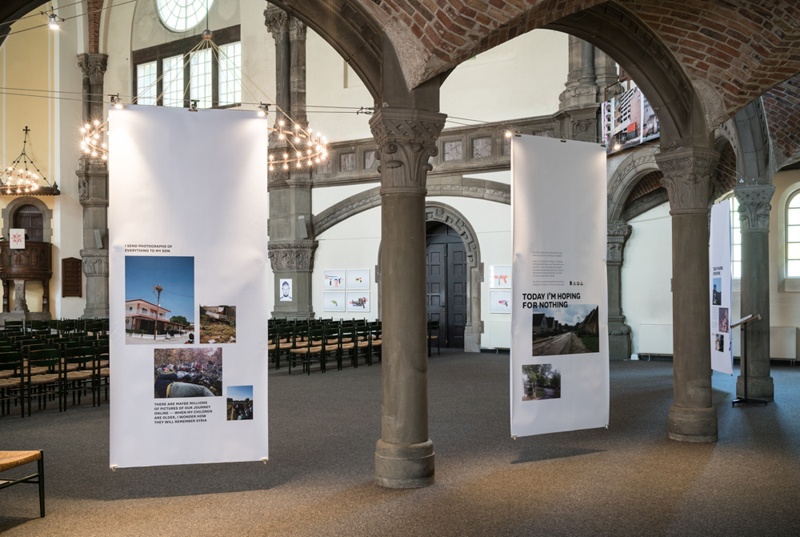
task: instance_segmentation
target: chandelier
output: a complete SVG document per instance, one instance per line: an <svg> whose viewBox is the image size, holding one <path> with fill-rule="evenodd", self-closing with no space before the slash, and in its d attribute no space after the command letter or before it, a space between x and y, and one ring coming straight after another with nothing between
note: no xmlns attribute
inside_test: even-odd
<svg viewBox="0 0 800 537"><path fill-rule="evenodd" d="M60 194L57 184L50 185L33 160L26 153L28 136L30 129L26 125L23 130L24 134L23 147L19 156L8 166L0 172L0 194L7 195L27 194L56 195Z"/></svg>
<svg viewBox="0 0 800 537"><path fill-rule="evenodd" d="M290 126L285 119L279 119L273 127L268 127L269 131L282 147L269 152L269 171L273 171L277 168L287 171L293 168L298 169L311 169L315 165L327 160L328 154L327 140L319 133L315 133L311 128L304 128L298 123L294 123ZM259 106L258 116L267 117L269 110L269 105L262 103Z"/></svg>
<svg viewBox="0 0 800 537"><path fill-rule="evenodd" d="M268 168L270 172L279 169L286 171L293 169L298 170L310 169L328 159L328 151L327 140L318 132L290 120L280 119L272 126L267 126L270 137L279 147L275 150L270 150ZM90 158L108 161L108 146L105 140L108 124L95 119L93 122L84 124L80 129L81 137L80 147L83 154ZM262 103L258 107L258 116L266 118L269 113L269 105ZM116 109L123 108L118 96L112 94L111 102ZM191 112L197 112L198 108L194 104L187 109Z"/></svg>

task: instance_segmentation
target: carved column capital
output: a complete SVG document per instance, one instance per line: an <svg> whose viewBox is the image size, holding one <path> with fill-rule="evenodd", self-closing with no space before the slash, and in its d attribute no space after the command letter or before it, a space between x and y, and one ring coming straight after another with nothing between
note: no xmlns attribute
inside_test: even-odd
<svg viewBox="0 0 800 537"><path fill-rule="evenodd" d="M77 56L77 63L84 77L89 79L90 84L94 85L103 83L103 79L107 68L108 54L92 53L84 53Z"/></svg>
<svg viewBox="0 0 800 537"><path fill-rule="evenodd" d="M109 273L109 261L108 250L93 250L85 249L80 251L82 258L82 264L84 273L87 277L92 276L103 276L107 277Z"/></svg>
<svg viewBox="0 0 800 537"><path fill-rule="evenodd" d="M711 149L699 147L684 148L680 147L671 148L665 146L654 157L663 174L662 183L668 193L671 210L671 214L692 213L707 211L713 190L713 178L719 159L719 153Z"/></svg>
<svg viewBox="0 0 800 537"><path fill-rule="evenodd" d="M615 263L622 264L623 258L624 247L627 240L630 236L632 231L632 226L623 222L614 222L608 224L607 233L607 263Z"/></svg>
<svg viewBox="0 0 800 537"><path fill-rule="evenodd" d="M283 241L271 241L268 246L268 255L274 272L309 272L313 271L314 254L318 245L318 241L295 241L291 242Z"/></svg>
<svg viewBox="0 0 800 537"><path fill-rule="evenodd" d="M775 186L770 184L753 184L751 185L739 185L734 188L734 193L739 203L739 217L741 225L741 232L745 233L750 232L769 232L769 221L771 206L770 202L775 191Z"/></svg>
<svg viewBox="0 0 800 537"><path fill-rule="evenodd" d="M380 162L378 169L381 173L382 183L381 193L404 192L425 192L427 172L432 169L429 159L438 153L436 142L445 122L446 115L438 113L411 109L385 107L377 110L370 121L371 131L377 143Z"/></svg>
<svg viewBox="0 0 800 537"><path fill-rule="evenodd" d="M267 7L264 11L265 25L270 33L277 39L284 31L288 30L289 18L286 12L279 8L269 3Z"/></svg>
<svg viewBox="0 0 800 537"><path fill-rule="evenodd" d="M288 25L289 35L291 40L306 40L307 26L301 21L293 17L288 17Z"/></svg>

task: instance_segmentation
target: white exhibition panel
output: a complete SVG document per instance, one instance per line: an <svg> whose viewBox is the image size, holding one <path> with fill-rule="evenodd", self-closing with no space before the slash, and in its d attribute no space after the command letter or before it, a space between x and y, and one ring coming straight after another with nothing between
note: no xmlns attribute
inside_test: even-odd
<svg viewBox="0 0 800 537"><path fill-rule="evenodd" d="M114 387L110 420L110 466L123 467L264 460L268 457L267 402L267 335L269 262L266 248L267 212L267 123L254 112L211 110L193 112L175 108L130 106L109 112L109 230L111 239L109 281L111 340L111 382ZM193 342L184 342L188 336L170 339L126 335L126 322L132 324L136 298L153 312L152 305L170 310L163 319L179 314L192 324ZM209 336L216 328L209 315L200 316L201 305L216 320L225 318L227 330L234 326L234 336ZM187 383L206 383L204 395L187 397ZM252 413L234 412L227 399L252 407ZM163 289L157 294L151 291L157 286Z"/></svg>
<svg viewBox="0 0 800 537"><path fill-rule="evenodd" d="M609 382L606 259L606 187L605 150L601 145L531 136L517 136L512 139L512 220L513 224L512 309L512 342L510 364L511 436L531 435L607 426L609 414Z"/></svg>
<svg viewBox="0 0 800 537"><path fill-rule="evenodd" d="M730 375L733 374L733 358L732 343L733 331L730 327L732 315L731 232L731 223L730 219L731 201L728 199L714 205L711 210L709 264L710 336L711 360L711 366L713 370Z"/></svg>

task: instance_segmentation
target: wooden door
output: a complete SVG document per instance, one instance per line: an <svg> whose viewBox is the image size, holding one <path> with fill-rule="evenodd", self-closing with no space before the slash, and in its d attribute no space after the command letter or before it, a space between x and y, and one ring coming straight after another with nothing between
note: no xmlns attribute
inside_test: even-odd
<svg viewBox="0 0 800 537"><path fill-rule="evenodd" d="M468 303L468 268L466 250L463 242L453 229L442 223L429 223L427 233L426 258L426 282L427 312L429 321L440 321L440 346L447 348L464 348L464 331L467 319Z"/></svg>
<svg viewBox="0 0 800 537"><path fill-rule="evenodd" d="M426 312L428 321L438 321L440 325L440 342L444 347L444 342L447 341L446 334L447 323L446 318L447 283L446 244L429 244L426 248Z"/></svg>

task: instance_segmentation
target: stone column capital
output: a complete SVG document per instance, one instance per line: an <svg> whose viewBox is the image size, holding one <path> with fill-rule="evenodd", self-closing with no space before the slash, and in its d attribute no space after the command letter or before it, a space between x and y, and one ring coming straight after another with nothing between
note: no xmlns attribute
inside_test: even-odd
<svg viewBox="0 0 800 537"><path fill-rule="evenodd" d="M711 149L700 147L692 147L688 148L666 146L655 154L655 160L663 174L662 182L668 193L671 210L671 214L694 213L708 211L708 207L713 191L713 179L719 159L719 153Z"/></svg>
<svg viewBox="0 0 800 537"><path fill-rule="evenodd" d="M104 75L107 69L108 55L97 53L83 53L77 55L77 63L84 77L89 78L91 84L102 84Z"/></svg>
<svg viewBox="0 0 800 537"><path fill-rule="evenodd" d="M83 271L86 276L103 276L108 277L109 271L109 257L108 250L88 249L81 250Z"/></svg>
<svg viewBox="0 0 800 537"><path fill-rule="evenodd" d="M268 245L268 255L274 272L311 272L313 269L314 253L318 245L317 241L307 241L299 240L297 241L271 241Z"/></svg>
<svg viewBox="0 0 800 537"><path fill-rule="evenodd" d="M445 114L414 109L384 107L377 110L370 120L370 128L378 146L380 163L379 169L382 179L381 193L416 192L424 194L427 174L432 168L429 159L438 154L436 142L446 119Z"/></svg>
<svg viewBox="0 0 800 537"><path fill-rule="evenodd" d="M745 233L750 232L769 232L769 219L771 207L770 202L775 191L775 186L770 184L750 184L748 185L737 185L734 189L734 193L739 203L739 215L741 226L741 232Z"/></svg>
<svg viewBox="0 0 800 537"><path fill-rule="evenodd" d="M274 38L278 39L282 32L288 30L289 21L289 17L287 13L278 7L268 3L267 7L264 11L265 25Z"/></svg>
<svg viewBox="0 0 800 537"><path fill-rule="evenodd" d="M632 231L632 226L623 222L614 222L608 223L607 232L607 263L613 263L622 264L623 258L624 247L627 240L630 236Z"/></svg>

